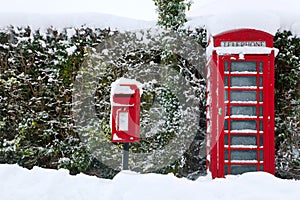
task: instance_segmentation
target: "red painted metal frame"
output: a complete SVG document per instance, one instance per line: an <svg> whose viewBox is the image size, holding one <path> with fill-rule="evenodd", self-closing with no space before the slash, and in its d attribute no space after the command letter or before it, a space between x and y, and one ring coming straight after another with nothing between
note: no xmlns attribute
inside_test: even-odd
<svg viewBox="0 0 300 200"><path fill-rule="evenodd" d="M229 100L225 104L228 110L228 127L230 127L231 120L255 120L256 122L257 129L256 133L252 132L246 133L241 133L236 132L232 133L231 130L225 131L224 129L222 133L222 138L220 138L220 154L221 156L226 149L228 153L228 161L225 161L225 159L221 159L219 164L220 168L220 172L218 173L218 177L222 177L226 175L224 171L225 165L226 163L228 166L228 172L227 174L231 174L230 167L232 164L239 165L256 165L259 172L262 166L264 170L273 174L271 160L274 162L273 156L272 149L275 150L271 146L274 142L274 132L269 128L273 125L270 124L271 120L271 114L272 110L271 105L271 101L275 102L268 97L272 97L271 91L274 91L269 83L271 77L269 77L270 73L268 73L269 65L269 56L263 55L245 55L245 61L256 62L256 74L249 73L237 74L232 74L229 72L226 76L228 76L230 82L232 75L237 76L249 76L256 77L256 87L250 88L232 88L229 86L224 90L228 90L228 100L230 98L230 90L256 91L256 103L250 103L246 102L240 103L231 103ZM231 150L257 150L257 162L248 162L250 163L234 161L233 163L230 159L230 154ZM251 147L231 147L230 142L230 137L232 134L237 135L247 135L256 136L257 144L255 148ZM230 116L230 109L232 105L255 106L256 108L256 117L254 118L243 117L235 118ZM223 68L224 62L227 61L230 67L231 62L238 60L238 55L231 55L229 56L222 56L221 58L223 62L220 62L220 68ZM227 133L229 146L225 147L224 143L224 138ZM263 73L259 73L260 63L263 63L264 69L265 69ZM264 100L261 103L259 100L259 94L262 90ZM264 158L263 162L260 161L260 151L264 151ZM263 146L260 146L260 136L263 136L263 140L264 142ZM263 123L263 131L259 131L260 125L260 121L264 122ZM261 105L263 108L263 116L260 116L260 112L259 108ZM262 87L259 86L260 77L262 77L263 83ZM236 60L232 60L234 57Z"/></svg>
<svg viewBox="0 0 300 200"><path fill-rule="evenodd" d="M223 177L227 174L231 174L230 167L232 164L257 166L257 171L263 170L272 174L275 174L275 158L274 135L274 49L271 54L253 55L244 55L244 60L239 60L239 55L218 55L214 50L207 66L210 70L207 81L208 85L207 90L207 98L211 98L207 105L207 113L210 113L207 117L207 124L208 128L207 137L207 153L210 158L206 163L211 173L213 178L219 177ZM226 60L229 64L234 61L248 61L256 63L256 74L250 73L235 74L225 73L229 80L228 85L232 76L251 76L256 77L256 88L233 88L229 85L225 89L223 84L225 75L224 66ZM230 131L230 125L231 119L235 119L230 116L230 107L234 105L256 106L256 117L251 119L256 121L257 130L255 132L251 131L247 133L243 132L242 134ZM231 31L218 35L214 37L214 46L219 47L222 41L266 41L266 47L273 47L273 36L267 33L260 31L248 29ZM230 102L230 90L247 90L256 91L256 103L252 102L250 103L244 102L241 104L237 102ZM257 150L257 162L242 162L230 160L230 150ZM256 147L232 147L230 144L230 135L249 135L256 136ZM225 131L223 125L226 117L228 119L228 131ZM224 102L224 91L228 90L228 102ZM262 90L263 97L263 101L259 103L259 94ZM224 138L226 134L228 137L228 145L225 147ZM226 149L228 153L228 159L226 162L224 154ZM263 72L260 74L260 63L263 63ZM260 106L263 106L263 115L260 117ZM260 161L260 152L263 151L263 162ZM262 87L259 86L260 77L262 77L263 83ZM228 109L228 116L225 117L225 105ZM260 130L260 121L263 121L263 131ZM249 120L248 116L244 118L239 117L238 120ZM260 145L260 139L262 135L263 141L263 146ZM225 165L229 167L225 175Z"/></svg>
<svg viewBox="0 0 300 200"><path fill-rule="evenodd" d="M217 70L218 70L216 62L216 54L214 51L212 58L209 63L207 67L207 74L208 78L207 85L207 97L209 98L207 102L207 151L207 155L209 155L210 159L207 159L207 166L212 173L214 179L216 177L216 173L218 169L218 157L217 144L218 140L217 136L213 133L217 133L217 127L215 123L212 123L212 121L216 115L217 114L216 110L217 100L216 89L216 85Z"/></svg>
<svg viewBox="0 0 300 200"><path fill-rule="evenodd" d="M240 29L238 30L231 30L214 36L214 47L218 47L221 46L221 42L224 41L266 41L266 46L269 47L273 47L273 38L274 36L270 34L259 30L249 29Z"/></svg>

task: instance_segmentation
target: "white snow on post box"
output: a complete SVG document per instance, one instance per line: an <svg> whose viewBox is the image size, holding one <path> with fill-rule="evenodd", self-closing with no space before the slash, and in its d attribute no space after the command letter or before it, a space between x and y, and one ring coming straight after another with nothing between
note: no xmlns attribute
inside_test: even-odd
<svg viewBox="0 0 300 200"><path fill-rule="evenodd" d="M117 85L119 86L115 87L113 92L115 93L113 94L133 94L134 92L135 91L131 89L130 86L126 85L125 86L123 85Z"/></svg>
<svg viewBox="0 0 300 200"><path fill-rule="evenodd" d="M128 94L126 93L131 94L135 92L128 86L124 86L125 85L136 85L139 89L140 93L140 97L144 91L142 90L143 84L139 82L134 79L130 79L124 78L123 77L116 80L116 81L111 84L111 94L110 98L112 103L112 94L121 94L123 93ZM122 84L123 86L121 86Z"/></svg>

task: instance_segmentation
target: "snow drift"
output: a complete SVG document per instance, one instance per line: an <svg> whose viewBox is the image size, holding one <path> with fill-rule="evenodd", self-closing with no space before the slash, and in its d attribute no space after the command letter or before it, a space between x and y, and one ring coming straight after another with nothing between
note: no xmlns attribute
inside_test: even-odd
<svg viewBox="0 0 300 200"><path fill-rule="evenodd" d="M62 169L58 170L43 169L35 167L31 170L24 169L16 165L9 165L0 165L0 178L1 200L46 200L50 199L61 200L67 199L78 200L89 200L93 199L110 200L130 199L131 200L151 200L155 199L172 200L176 199L181 200L205 199L214 200L220 199L225 200L229 200L236 199L240 200L247 199L265 199L280 200L284 199L293 200L298 200L300 195L300 181L288 180L283 180L263 172L256 172L248 173L238 176L228 176L224 179L216 179L212 180L207 177L202 177L195 181L191 181L183 178L177 178L173 175L145 174L139 174L129 171L123 171L118 174L111 180L98 178L81 174L74 176L69 175L67 170Z"/></svg>

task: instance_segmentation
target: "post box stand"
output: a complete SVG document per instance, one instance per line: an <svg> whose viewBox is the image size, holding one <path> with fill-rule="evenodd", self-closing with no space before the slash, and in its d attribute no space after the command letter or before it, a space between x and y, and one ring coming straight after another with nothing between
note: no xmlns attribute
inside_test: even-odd
<svg viewBox="0 0 300 200"><path fill-rule="evenodd" d="M128 170L129 156L130 143L140 141L140 96L142 93L142 88L140 83L135 80L130 79L120 78L111 84L111 99L110 97L111 105L111 116L110 125L112 133L111 137L111 141L117 143L123 143L122 170Z"/></svg>

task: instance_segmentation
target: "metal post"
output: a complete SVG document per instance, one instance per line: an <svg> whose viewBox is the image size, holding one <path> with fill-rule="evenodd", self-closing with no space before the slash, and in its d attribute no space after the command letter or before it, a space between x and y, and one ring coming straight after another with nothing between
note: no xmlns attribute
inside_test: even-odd
<svg viewBox="0 0 300 200"><path fill-rule="evenodd" d="M127 170L129 169L128 165L129 157L129 147L130 147L129 143L123 143L123 156L122 160L123 170Z"/></svg>

